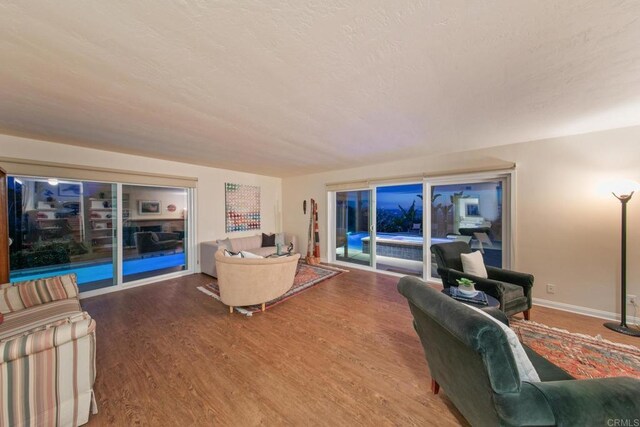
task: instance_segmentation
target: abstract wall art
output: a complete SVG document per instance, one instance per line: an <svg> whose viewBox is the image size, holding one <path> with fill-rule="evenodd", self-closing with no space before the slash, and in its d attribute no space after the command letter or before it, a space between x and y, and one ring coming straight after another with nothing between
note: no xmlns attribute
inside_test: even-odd
<svg viewBox="0 0 640 427"><path fill-rule="evenodd" d="M225 183L225 206L226 232L234 232L261 229L260 200L260 186L255 186L229 183Z"/></svg>

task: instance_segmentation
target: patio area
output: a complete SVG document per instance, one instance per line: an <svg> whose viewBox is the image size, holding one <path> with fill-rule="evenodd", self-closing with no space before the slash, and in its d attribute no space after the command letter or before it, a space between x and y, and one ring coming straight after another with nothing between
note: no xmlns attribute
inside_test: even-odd
<svg viewBox="0 0 640 427"><path fill-rule="evenodd" d="M376 237L376 268L380 270L422 277L423 271L423 250L424 238L420 234L410 233L379 233ZM345 245L336 249L336 260L346 262L369 266L371 265L371 236L367 233L362 232L358 233L348 233ZM471 239L470 244L473 250L482 250L486 265L500 266L502 261L502 244L498 241L493 241L490 248L480 242ZM456 238L431 238L431 244L453 242ZM435 259L432 259L432 270L434 277L437 277Z"/></svg>

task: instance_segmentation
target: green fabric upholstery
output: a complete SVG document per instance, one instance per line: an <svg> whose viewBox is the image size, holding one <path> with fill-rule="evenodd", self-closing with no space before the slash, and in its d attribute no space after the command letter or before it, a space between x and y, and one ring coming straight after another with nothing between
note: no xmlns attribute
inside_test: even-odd
<svg viewBox="0 0 640 427"><path fill-rule="evenodd" d="M534 277L530 274L517 272L490 266L486 266L488 278L483 278L469 274L463 272L460 254L472 252L470 246L464 242L437 243L430 247L438 265L437 271L442 279L444 287L457 286L457 280L467 278L475 282L475 288L481 290L497 299L500 303L500 307L507 315L511 315L528 310L532 307L532 294L531 290L534 282Z"/></svg>
<svg viewBox="0 0 640 427"><path fill-rule="evenodd" d="M539 389L552 406L557 425L568 426L608 426L611 420L631 420L631 422L640 422L640 381L625 377L564 381L541 382L533 385Z"/></svg>
<svg viewBox="0 0 640 427"><path fill-rule="evenodd" d="M514 358L504 333L494 322L426 284L415 277L403 277L398 284L398 291L408 299L411 312L414 318L414 326L422 344L432 377L471 424L485 426L497 426L591 425L591 420L602 420L614 413L617 418L633 417L629 414L640 414L640 381L626 378L595 380L575 380L568 374L525 346L525 350L541 379L540 383L521 382L519 377ZM485 309L489 314L506 324L508 320L505 314L495 309ZM618 384L621 391L613 391ZM584 412L593 413L585 417Z"/></svg>
<svg viewBox="0 0 640 427"><path fill-rule="evenodd" d="M571 375L559 367L550 362L546 359L527 346L523 344L524 349L542 381L561 381L574 379Z"/></svg>

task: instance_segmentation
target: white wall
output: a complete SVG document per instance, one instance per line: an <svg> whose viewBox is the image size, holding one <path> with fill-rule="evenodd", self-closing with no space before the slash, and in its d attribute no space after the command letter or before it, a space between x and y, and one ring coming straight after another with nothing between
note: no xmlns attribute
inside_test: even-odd
<svg viewBox="0 0 640 427"><path fill-rule="evenodd" d="M281 179L253 174L162 160L53 143L5 135L0 135L0 156L5 157L71 164L93 167L106 167L132 171L194 177L198 177L197 198L197 242L213 240L226 237L224 211L225 203L224 182L261 186L261 217L262 230L232 233L233 237L249 236L262 232L272 232L279 228L281 204ZM133 204L131 209L138 209Z"/></svg>
<svg viewBox="0 0 640 427"><path fill-rule="evenodd" d="M319 219L322 255L327 257L327 196L325 184L352 180L398 176L501 163L505 161L517 163L516 192L517 201L516 216L515 268L535 274L534 297L610 312L620 312L620 203L609 194L600 194L598 184L606 178L623 177L640 181L640 126L594 133L505 146L442 156L421 157L408 160L283 179L283 228L299 235L303 249L307 242L308 216L302 214L302 200L312 198L319 202ZM628 294L640 295L640 228L640 193L628 206ZM546 283L557 285L556 295L546 293Z"/></svg>

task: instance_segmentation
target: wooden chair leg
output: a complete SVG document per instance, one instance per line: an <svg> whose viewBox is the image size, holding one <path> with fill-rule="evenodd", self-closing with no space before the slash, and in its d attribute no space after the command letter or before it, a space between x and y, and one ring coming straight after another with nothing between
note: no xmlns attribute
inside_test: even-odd
<svg viewBox="0 0 640 427"><path fill-rule="evenodd" d="M261 306L262 313L263 312L266 310L266 303L262 303Z"/></svg>
<svg viewBox="0 0 640 427"><path fill-rule="evenodd" d="M431 391L432 391L434 395L438 394L440 387L438 383L434 380L432 378L431 383Z"/></svg>
<svg viewBox="0 0 640 427"><path fill-rule="evenodd" d="M229 306L229 311L232 315L234 308L233 306Z"/></svg>
<svg viewBox="0 0 640 427"><path fill-rule="evenodd" d="M524 318L526 320L530 320L530 310L527 310L523 312Z"/></svg>

